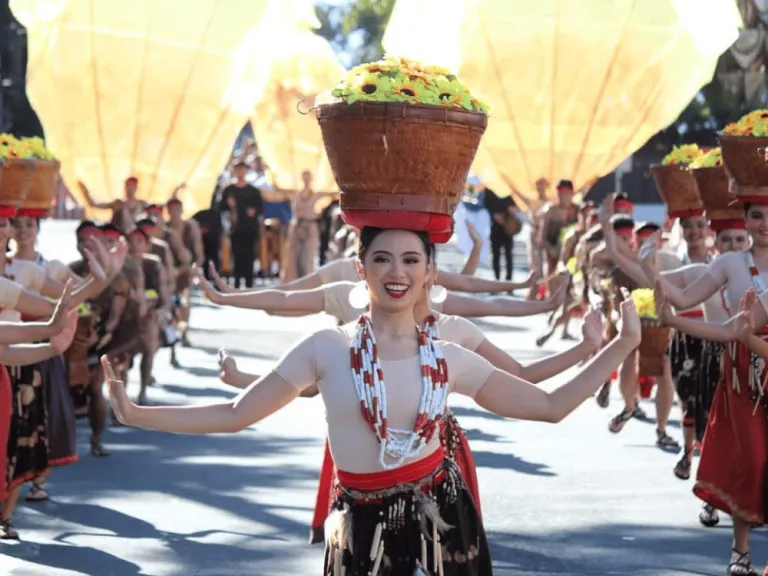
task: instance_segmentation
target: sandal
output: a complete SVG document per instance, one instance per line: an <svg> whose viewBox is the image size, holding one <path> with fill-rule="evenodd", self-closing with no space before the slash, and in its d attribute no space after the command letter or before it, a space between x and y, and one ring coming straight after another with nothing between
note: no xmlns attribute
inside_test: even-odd
<svg viewBox="0 0 768 576"><path fill-rule="evenodd" d="M685 451L681 459L677 463L674 469L674 473L677 478L682 480L686 480L690 479L690 475L692 463L692 458L688 457L692 455L693 450L691 449Z"/></svg>
<svg viewBox="0 0 768 576"><path fill-rule="evenodd" d="M705 504L699 514L699 520L702 525L706 527L713 527L718 525L720 521L718 510L711 506L712 505Z"/></svg>
<svg viewBox="0 0 768 576"><path fill-rule="evenodd" d="M12 527L10 519L4 519L0 518L0 540L20 540L18 532Z"/></svg>
<svg viewBox="0 0 768 576"><path fill-rule="evenodd" d="M759 576L758 572L756 571L751 562L749 552L742 553L733 548L732 552L731 561L728 567L728 576Z"/></svg>
<svg viewBox="0 0 768 576"><path fill-rule="evenodd" d="M25 498L25 501L30 502L41 502L49 500L49 494L43 485L37 483L33 483Z"/></svg>
<svg viewBox="0 0 768 576"><path fill-rule="evenodd" d="M611 382L610 380L605 382L598 393L596 397L596 401L599 406L603 408L607 408L610 402Z"/></svg>
<svg viewBox="0 0 768 576"><path fill-rule="evenodd" d="M91 454L95 457L107 457L111 455L111 452L103 446L101 440L94 439L92 438L90 442L91 446Z"/></svg>
<svg viewBox="0 0 768 576"><path fill-rule="evenodd" d="M639 403L636 403L632 415L632 417L640 420L644 420L648 419L647 413L639 406Z"/></svg>
<svg viewBox="0 0 768 576"><path fill-rule="evenodd" d="M657 429L656 431L657 437L656 445L663 449L676 448L680 448L679 443L667 434L666 431Z"/></svg>
<svg viewBox="0 0 768 576"><path fill-rule="evenodd" d="M633 410L624 409L616 416L610 421L609 425L609 429L611 433L617 434L622 431L622 430L625 425L632 417Z"/></svg>

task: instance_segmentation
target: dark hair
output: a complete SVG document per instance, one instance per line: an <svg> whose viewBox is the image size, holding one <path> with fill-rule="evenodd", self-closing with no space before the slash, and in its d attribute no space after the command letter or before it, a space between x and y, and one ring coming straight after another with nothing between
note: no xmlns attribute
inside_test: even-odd
<svg viewBox="0 0 768 576"><path fill-rule="evenodd" d="M635 231L636 233L640 233L644 231L651 230L655 232L662 228L659 224L652 222L642 222L637 224Z"/></svg>
<svg viewBox="0 0 768 576"><path fill-rule="evenodd" d="M744 203L744 209L745 217L752 205L752 203Z"/></svg>
<svg viewBox="0 0 768 576"><path fill-rule="evenodd" d="M586 242L591 243L600 242L604 240L604 234L603 229L599 227L594 227L587 233L586 238Z"/></svg>
<svg viewBox="0 0 768 576"><path fill-rule="evenodd" d="M76 236L79 236L84 230L89 229L99 229L99 225L95 222L91 220L83 220L76 229Z"/></svg>
<svg viewBox="0 0 768 576"><path fill-rule="evenodd" d="M358 237L357 257L362 261L368 249L375 238L387 229L380 228L369 227L365 227L360 230ZM423 231L412 231L422 242L424 246L426 254L428 260L431 261L434 250L434 246L430 243L428 233Z"/></svg>
<svg viewBox="0 0 768 576"><path fill-rule="evenodd" d="M627 229L634 229L635 223L633 219L625 215L621 214L616 214L611 219L611 223L614 230Z"/></svg>

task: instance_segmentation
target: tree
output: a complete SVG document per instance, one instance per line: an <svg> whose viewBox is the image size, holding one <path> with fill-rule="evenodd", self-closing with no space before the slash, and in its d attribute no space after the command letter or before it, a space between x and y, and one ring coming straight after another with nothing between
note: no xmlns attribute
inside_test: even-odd
<svg viewBox="0 0 768 576"><path fill-rule="evenodd" d="M321 28L315 32L328 40L347 65L351 66L380 59L384 54L382 40L396 0L351 0L343 5L319 1L316 6L316 14L321 24Z"/></svg>

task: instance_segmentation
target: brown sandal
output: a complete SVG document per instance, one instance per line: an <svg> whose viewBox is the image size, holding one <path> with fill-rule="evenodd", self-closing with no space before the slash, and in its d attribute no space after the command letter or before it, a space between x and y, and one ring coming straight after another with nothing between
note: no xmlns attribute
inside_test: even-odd
<svg viewBox="0 0 768 576"><path fill-rule="evenodd" d="M25 502L43 502L49 500L49 494L44 486L36 483L32 483L32 485L25 498Z"/></svg>
<svg viewBox="0 0 768 576"><path fill-rule="evenodd" d="M632 419L634 408L630 409L625 409L612 419L609 424L609 429L611 433L617 434L622 431L627 422Z"/></svg>
<svg viewBox="0 0 768 576"><path fill-rule="evenodd" d="M4 519L0 518L0 540L20 540L19 534L12 526L10 519Z"/></svg>

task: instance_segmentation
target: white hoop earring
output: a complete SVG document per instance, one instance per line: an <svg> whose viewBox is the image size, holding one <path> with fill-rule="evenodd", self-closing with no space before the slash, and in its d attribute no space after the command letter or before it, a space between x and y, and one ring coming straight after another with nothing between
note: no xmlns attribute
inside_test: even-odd
<svg viewBox="0 0 768 576"><path fill-rule="evenodd" d="M352 308L359 310L365 309L370 303L370 299L367 284L365 281L356 283L349 293L348 298L349 303Z"/></svg>
<svg viewBox="0 0 768 576"><path fill-rule="evenodd" d="M440 285L433 285L429 293L430 301L434 303L439 304L443 303L447 299L448 293L447 289Z"/></svg>

